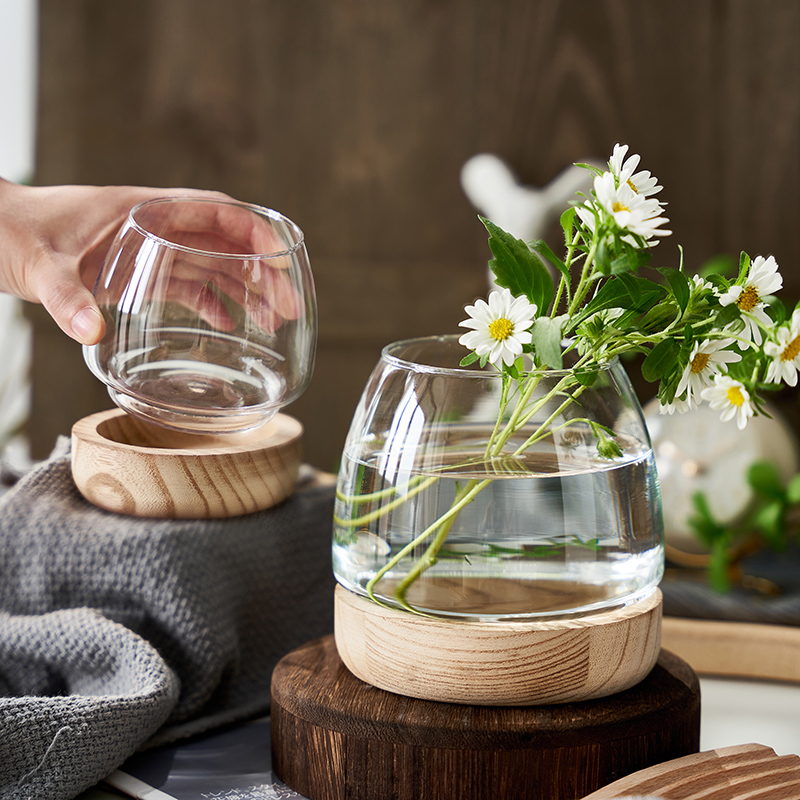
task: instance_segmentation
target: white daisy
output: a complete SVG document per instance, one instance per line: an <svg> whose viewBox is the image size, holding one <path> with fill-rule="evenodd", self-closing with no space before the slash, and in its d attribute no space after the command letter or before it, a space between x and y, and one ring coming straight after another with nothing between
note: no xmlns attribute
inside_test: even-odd
<svg viewBox="0 0 800 800"><path fill-rule="evenodd" d="M780 383L783 379L789 386L795 387L797 383L797 373L800 368L800 309L796 309L793 314L789 325L779 328L776 335L777 342L767 342L764 347L765 353L774 358L768 368L766 379L770 382Z"/></svg>
<svg viewBox="0 0 800 800"><path fill-rule="evenodd" d="M724 349L732 344L733 339L720 339L708 340L701 342L695 342L686 366L676 389L676 397L685 394L686 400L690 405L699 403L702 391L709 386L726 364L740 361L742 356L738 353Z"/></svg>
<svg viewBox="0 0 800 800"><path fill-rule="evenodd" d="M764 310L766 306L762 298L779 290L783 284L782 276L778 272L778 266L773 256L766 258L759 256L752 261L744 285L734 285L720 296L720 305L727 306L735 303L742 313L744 328L740 335L744 339L758 345L762 342L761 326L771 327L772 322Z"/></svg>
<svg viewBox="0 0 800 800"><path fill-rule="evenodd" d="M684 414L692 408L691 401L686 398L680 398L676 396L671 403L661 403L659 406L659 413L673 415L676 411L680 414Z"/></svg>
<svg viewBox="0 0 800 800"><path fill-rule="evenodd" d="M716 287L711 283L697 274L693 274L691 277L692 285L692 291L698 294L707 289L716 295L717 293Z"/></svg>
<svg viewBox="0 0 800 800"><path fill-rule="evenodd" d="M753 416L754 412L750 402L750 395L742 383L725 375L715 375L714 380L714 385L703 390L702 397L709 402L711 408L718 410L722 409L721 420L728 421L736 417L737 425L740 430L744 429L749 418Z"/></svg>
<svg viewBox="0 0 800 800"><path fill-rule="evenodd" d="M608 168L616 176L618 185L626 184L635 192L644 197L658 193L662 188L657 182L656 178L648 171L635 172L641 157L637 154L632 154L626 159L625 157L628 151L628 145L615 144Z"/></svg>
<svg viewBox="0 0 800 800"><path fill-rule="evenodd" d="M656 199L649 199L639 194L625 182L617 186L614 173L606 172L594 179L594 191L598 203L614 220L621 229L640 236L649 242L656 236L670 235L672 231L659 227L669 221L666 217L660 216L663 210L661 204Z"/></svg>
<svg viewBox="0 0 800 800"><path fill-rule="evenodd" d="M522 352L523 346L531 343L532 335L528 329L532 326L537 310L536 305L532 304L524 297L514 297L507 288L489 293L488 303L481 299L464 308L470 318L459 323L459 326L474 329L459 338L459 343L474 351L479 356L487 355L490 362L497 365L501 361L510 366Z"/></svg>

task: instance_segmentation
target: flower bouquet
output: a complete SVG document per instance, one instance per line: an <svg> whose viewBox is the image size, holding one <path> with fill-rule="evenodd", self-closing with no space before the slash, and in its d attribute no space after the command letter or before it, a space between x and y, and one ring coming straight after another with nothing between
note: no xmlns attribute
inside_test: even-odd
<svg viewBox="0 0 800 800"><path fill-rule="evenodd" d="M663 572L663 535L654 460L638 403L618 360L623 355L642 353L642 377L655 383L662 413L684 413L705 402L742 428L754 414L765 413L763 394L783 383L796 386L800 357L800 309L789 310L774 296L783 284L774 257L741 255L736 277L687 275L681 253L678 267L650 267L654 248L669 232L657 180L624 145L615 145L606 171L582 164L594 174L593 189L563 213L564 255L559 257L544 241L522 242L484 218L497 290L467 306L463 336L405 342L387 348L357 410L345 448L335 510L334 567L340 584L381 604L427 615L504 620L581 613L627 604L653 591Z"/></svg>

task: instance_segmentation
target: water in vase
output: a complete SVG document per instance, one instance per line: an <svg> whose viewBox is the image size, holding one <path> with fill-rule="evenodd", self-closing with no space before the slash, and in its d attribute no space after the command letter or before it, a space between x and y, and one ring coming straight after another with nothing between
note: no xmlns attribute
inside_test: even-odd
<svg viewBox="0 0 800 800"><path fill-rule="evenodd" d="M405 591L405 601L418 610L440 616L471 619L538 619L603 610L638 600L657 585L663 569L662 523L654 460L650 449L625 448L623 457L606 460L584 453L572 453L565 459L545 450L487 462L461 448L449 459L440 455L435 463L405 463L401 452L388 457L379 451L361 458L348 451L344 455L336 501L333 561L338 582L363 595L370 580L419 535L430 528L430 536L407 552L373 587L376 598L396 606L395 590L425 554L440 528L437 524L462 499L464 506L443 523L449 526L440 549Z"/></svg>

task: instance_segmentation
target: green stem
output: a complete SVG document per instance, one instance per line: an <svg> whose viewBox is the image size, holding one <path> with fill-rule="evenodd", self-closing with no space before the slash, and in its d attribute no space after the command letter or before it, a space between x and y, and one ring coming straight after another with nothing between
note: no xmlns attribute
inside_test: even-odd
<svg viewBox="0 0 800 800"><path fill-rule="evenodd" d="M410 498L423 491L429 486L439 480L440 476L430 476L417 485L411 490L387 504L369 513L353 519L345 519L334 516L334 521L338 524L350 527L359 527L367 524L383 516L404 503Z"/></svg>
<svg viewBox="0 0 800 800"><path fill-rule="evenodd" d="M406 492L421 480L422 476L417 475L407 482L403 487L391 486L381 490L367 494L360 494L356 495L350 494L345 494L337 489L336 494L337 499L350 503L357 504L362 504L376 500L380 500L395 495L400 492Z"/></svg>
<svg viewBox="0 0 800 800"><path fill-rule="evenodd" d="M594 236L591 247L585 259L577 286L571 302L566 313L568 317L572 317L583 300L591 282L591 269L593 264L597 246L598 237Z"/></svg>
<svg viewBox="0 0 800 800"><path fill-rule="evenodd" d="M462 497L453 504L450 509L392 557L370 580L366 586L367 593L370 598L381 605L386 605L378 600L374 593L375 587L380 580L404 558L417 547L422 544L441 526L457 516L464 507L487 485L492 482L489 478L482 481L470 481L470 488L466 490ZM449 525L446 532L449 532Z"/></svg>

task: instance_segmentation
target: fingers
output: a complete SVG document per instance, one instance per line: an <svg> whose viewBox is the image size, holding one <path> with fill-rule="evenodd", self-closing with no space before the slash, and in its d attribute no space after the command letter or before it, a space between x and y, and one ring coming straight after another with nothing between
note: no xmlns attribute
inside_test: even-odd
<svg viewBox="0 0 800 800"><path fill-rule="evenodd" d="M63 276L60 280L41 282L38 292L39 300L58 325L66 334L81 344L88 345L96 344L103 336L105 329L104 320L92 295L81 282L78 276Z"/></svg>
<svg viewBox="0 0 800 800"><path fill-rule="evenodd" d="M181 303L191 308L199 301L201 291L206 291L211 287L218 293L222 293L242 309L258 325L268 330L274 329L273 316L287 320L300 318L304 311L303 298L294 285L290 274L285 269L274 269L264 261L248 261L190 258L176 258L172 265L170 284L162 290L165 297L172 295L175 300L179 294Z"/></svg>
<svg viewBox="0 0 800 800"><path fill-rule="evenodd" d="M279 256L288 252L300 244L302 240L299 230L286 221L265 216L258 208L233 202L220 202L216 199L198 197L195 202L183 203L167 199L135 210L133 220L143 230L180 246L208 252L246 255ZM280 268L284 263L277 257L275 267Z"/></svg>
<svg viewBox="0 0 800 800"><path fill-rule="evenodd" d="M180 270L173 272L169 284L161 289L163 298L171 300L195 312L209 324L220 330L229 331L235 329L236 323L225 304L223 296L241 308L252 324L268 333L274 333L284 320L299 319L304 311L302 298L286 272L262 268L261 280L256 284L252 282L242 282L241 275L235 276L218 271L201 272Z"/></svg>

